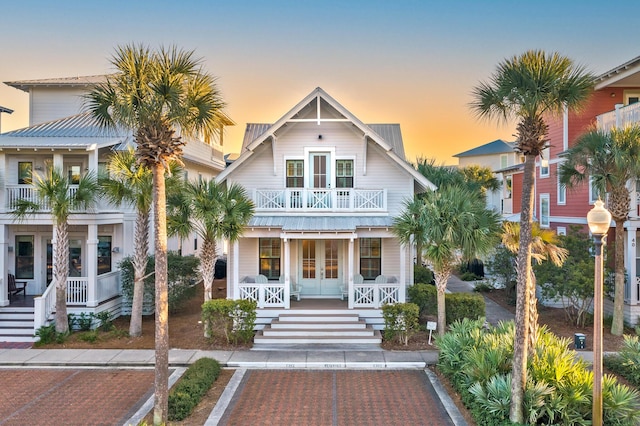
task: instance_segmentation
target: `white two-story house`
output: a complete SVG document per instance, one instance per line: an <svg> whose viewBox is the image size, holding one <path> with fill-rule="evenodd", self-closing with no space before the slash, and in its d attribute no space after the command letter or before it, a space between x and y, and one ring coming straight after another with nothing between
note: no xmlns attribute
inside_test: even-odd
<svg viewBox="0 0 640 426"><path fill-rule="evenodd" d="M54 307L53 286L49 285L52 278L52 221L48 206L43 205L41 211L19 223L12 214L16 200L25 198L36 200L31 178L36 174L43 174L51 167L60 168L74 183L82 174L92 171L96 172L105 167L111 153L134 144L131 131L107 131L100 129L90 115L82 112L83 94L103 80L106 76L93 76L8 82L4 84L29 93L30 98L30 127L0 134L0 272L0 315L23 315L19 320L0 324L0 341L30 340L37 329L47 322ZM75 211L70 218L70 276L67 283L67 301L70 313L110 311L116 316L120 314L121 298L118 262L133 252L135 210L130 206L117 206L101 201L88 211ZM214 178L225 166L222 149L221 133L211 140L189 140L184 149L185 172L188 178ZM189 241L169 241L169 249L182 250L183 254L193 253L197 247L195 236ZM26 294L10 295L8 279L9 274L14 275L17 282L26 283ZM229 119L224 124L233 124Z"/></svg>
<svg viewBox="0 0 640 426"><path fill-rule="evenodd" d="M227 296L232 299L254 299L258 304L259 326L263 326L279 315L294 311L319 309L336 313L355 313L381 329L380 307L385 303L405 302L407 286L413 283L413 248L400 244L392 231L393 219L403 210L404 202L418 193L436 188L405 160L402 137L399 124L364 124L322 89L318 87L273 124L248 124L239 157L216 178L218 182L240 184L248 190L255 204L255 213L239 241L229 246Z"/></svg>

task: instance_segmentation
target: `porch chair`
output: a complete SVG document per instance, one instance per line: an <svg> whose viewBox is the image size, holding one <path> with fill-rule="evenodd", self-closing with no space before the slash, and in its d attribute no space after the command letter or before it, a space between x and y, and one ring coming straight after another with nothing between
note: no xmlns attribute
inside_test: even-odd
<svg viewBox="0 0 640 426"><path fill-rule="evenodd" d="M387 279L386 276L382 275L378 275L375 279L375 283L378 284L383 284L387 283Z"/></svg>
<svg viewBox="0 0 640 426"><path fill-rule="evenodd" d="M16 281L14 274L8 274L8 288L9 300L11 301L12 295L18 295L21 291L26 298L26 291L27 281ZM20 287L17 287L19 283Z"/></svg>
<svg viewBox="0 0 640 426"><path fill-rule="evenodd" d="M341 292L341 300L344 300L345 297L348 297L348 283L344 283L340 288ZM355 274L353 280L354 284L362 284L364 281L363 275L359 274Z"/></svg>
<svg viewBox="0 0 640 426"><path fill-rule="evenodd" d="M260 275L255 276L255 283L259 283L264 284L268 283L268 278L264 275L260 274Z"/></svg>
<svg viewBox="0 0 640 426"><path fill-rule="evenodd" d="M290 277L290 297L296 297L296 301L300 301L300 297L302 286L301 284L296 284L292 277L291 279ZM279 276L279 281L280 283L284 283L284 276Z"/></svg>

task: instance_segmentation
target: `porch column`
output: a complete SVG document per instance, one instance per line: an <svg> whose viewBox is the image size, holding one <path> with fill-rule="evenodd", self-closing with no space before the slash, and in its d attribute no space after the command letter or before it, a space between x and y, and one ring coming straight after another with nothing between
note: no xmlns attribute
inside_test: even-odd
<svg viewBox="0 0 640 426"><path fill-rule="evenodd" d="M62 154L56 152L56 153L53 154L53 167L58 169L61 170L63 169L64 160Z"/></svg>
<svg viewBox="0 0 640 426"><path fill-rule="evenodd" d="M283 239L284 245L284 283L285 287L284 291L285 301L284 299L285 309L290 309L290 244L288 238L284 237Z"/></svg>
<svg viewBox="0 0 640 426"><path fill-rule="evenodd" d="M406 271L407 267L406 260L407 245L400 245L400 274L399 303L405 303L406 299Z"/></svg>
<svg viewBox="0 0 640 426"><path fill-rule="evenodd" d="M88 224L87 251L86 257L87 269L87 307L94 307L98 305L97 294L97 249L98 243L97 228L98 230L97 224Z"/></svg>
<svg viewBox="0 0 640 426"><path fill-rule="evenodd" d="M626 241L626 259L625 263L629 278L629 304L634 305L638 304L639 298L637 280L636 261L637 251L636 247L637 241L637 227L633 226L628 226L626 230L627 230L625 237Z"/></svg>
<svg viewBox="0 0 640 426"><path fill-rule="evenodd" d="M1 287L0 288L0 306L8 306L10 303L8 297L8 285L7 281L8 277L7 275L8 267L8 244L6 240L8 232L7 233L8 229L7 225L0 225L0 270L3 274L0 278Z"/></svg>
<svg viewBox="0 0 640 426"><path fill-rule="evenodd" d="M348 308L353 310L354 306L354 284L353 280L354 274L354 239L352 236L349 240L348 255Z"/></svg>
<svg viewBox="0 0 640 426"><path fill-rule="evenodd" d="M239 295L239 291L238 287L239 283L239 241L235 240L233 244L232 251L231 263L232 271L232 276L227 278L227 297L233 300L237 299ZM233 282L229 282L230 277Z"/></svg>
<svg viewBox="0 0 640 426"><path fill-rule="evenodd" d="M91 153L89 156L89 162L88 167L89 171L95 173L97 177L98 169L98 149L94 146Z"/></svg>
<svg viewBox="0 0 640 426"><path fill-rule="evenodd" d="M2 186L4 190L0 191L0 211L6 211L8 203L7 200L9 197L5 194L7 194L6 185L6 178ZM7 168L6 159L4 152L0 152L0 176L7 177L7 171L6 173ZM5 268L1 270L6 270Z"/></svg>

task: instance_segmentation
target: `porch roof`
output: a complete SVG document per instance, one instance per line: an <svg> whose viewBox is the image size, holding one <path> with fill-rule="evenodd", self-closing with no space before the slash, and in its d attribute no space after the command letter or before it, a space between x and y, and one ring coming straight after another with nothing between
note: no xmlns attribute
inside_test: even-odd
<svg viewBox="0 0 640 426"><path fill-rule="evenodd" d="M295 231L354 231L358 228L387 228L393 226L393 218L389 216L329 216L325 217L309 216L253 216L247 227L280 228L284 231L294 232Z"/></svg>

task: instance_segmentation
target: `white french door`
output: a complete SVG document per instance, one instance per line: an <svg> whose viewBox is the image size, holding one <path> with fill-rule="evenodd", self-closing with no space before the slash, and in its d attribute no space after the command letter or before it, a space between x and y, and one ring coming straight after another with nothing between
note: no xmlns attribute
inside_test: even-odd
<svg viewBox="0 0 640 426"><path fill-rule="evenodd" d="M302 295L309 296L324 296L331 297L340 295L341 261L341 249L342 243L338 240L300 240L299 246L300 260L299 270L301 275L300 282L302 285Z"/></svg>

